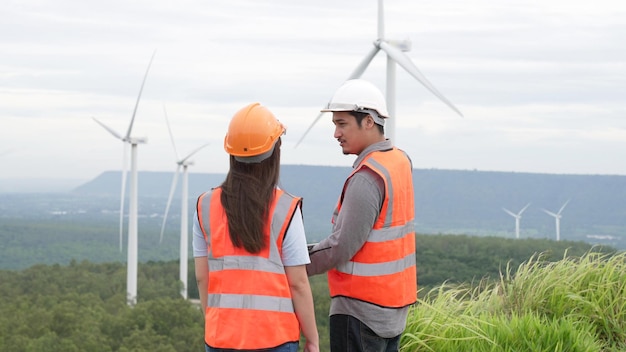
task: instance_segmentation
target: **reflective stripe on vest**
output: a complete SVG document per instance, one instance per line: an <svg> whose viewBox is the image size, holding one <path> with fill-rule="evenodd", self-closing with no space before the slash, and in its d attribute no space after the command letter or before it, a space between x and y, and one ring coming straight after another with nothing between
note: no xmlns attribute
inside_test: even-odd
<svg viewBox="0 0 626 352"><path fill-rule="evenodd" d="M230 239L226 217L220 198L221 188L202 194L197 204L198 219L208 247L209 284L205 317L205 341L210 347L230 349L261 349L273 347L299 339L299 324L295 314L289 286L281 260L282 242L292 217L301 199L276 189L274 199L268 211L271 215L266 226L266 238L268 245L257 254L248 253L245 249L234 247Z"/></svg>
<svg viewBox="0 0 626 352"><path fill-rule="evenodd" d="M391 275L402 271L410 267L415 265L416 260L415 253L411 254L398 260L379 263L360 263L352 261L348 261L335 269L343 273L361 276L374 276Z"/></svg>
<svg viewBox="0 0 626 352"><path fill-rule="evenodd" d="M372 152L353 171L344 185L344 192L351 177L362 168L366 167L377 173L384 181L385 195L379 216L364 245L350 260L329 271L328 276L331 297L344 296L365 301L386 307L402 307L414 303L417 299L416 259L415 254L414 217L412 174L410 163L404 152L394 148L389 151ZM341 210L343 192L334 213L334 221Z"/></svg>
<svg viewBox="0 0 626 352"><path fill-rule="evenodd" d="M293 304L291 298L274 297L268 296L252 295L230 294L210 294L208 300L208 306L224 308L245 309L276 311L290 313L294 313Z"/></svg>
<svg viewBox="0 0 626 352"><path fill-rule="evenodd" d="M387 228L391 226L392 214L394 198L394 184L391 180L391 176L385 167L377 162L374 158L369 158L368 163L373 166L375 171L377 170L381 175L385 181L386 189L385 191L388 196L386 196L389 205L386 208L387 212L384 216L385 221L383 225L384 228Z"/></svg>
<svg viewBox="0 0 626 352"><path fill-rule="evenodd" d="M219 260L209 259L211 264L210 268L212 272L216 272L224 270L236 270L240 269L245 270L255 270L280 274L284 274L284 267L283 267L264 258L260 258L252 256L229 256Z"/></svg>

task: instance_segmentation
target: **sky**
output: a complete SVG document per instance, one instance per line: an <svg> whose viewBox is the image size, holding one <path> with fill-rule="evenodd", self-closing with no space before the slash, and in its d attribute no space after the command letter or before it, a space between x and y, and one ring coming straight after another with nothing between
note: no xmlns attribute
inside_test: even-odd
<svg viewBox="0 0 626 352"><path fill-rule="evenodd" d="M95 117L123 135L128 128L143 78L153 53L154 57L137 110L131 136L147 138L147 143L138 145L138 170L142 171L175 171L177 158L165 121L167 113L179 160L206 142L210 145L195 154L189 173L226 173L229 161L222 142L231 116L248 103L259 102L269 108L287 128L282 151L282 164L351 166L356 156L345 156L333 136L332 114L325 113L296 148L297 143L335 91L358 65L377 39L377 4L376 0L312 1L277 0L180 1L7 0L0 10L0 179L62 179L89 180L106 171L122 169L123 144L94 121ZM411 156L415 168L570 174L626 174L626 2L618 0L574 1L554 0L388 0L384 1L385 39L411 41L411 50L406 53L428 80L464 114L459 116L398 66L397 71L396 129L395 144ZM362 76L384 90L386 58L381 51Z"/></svg>

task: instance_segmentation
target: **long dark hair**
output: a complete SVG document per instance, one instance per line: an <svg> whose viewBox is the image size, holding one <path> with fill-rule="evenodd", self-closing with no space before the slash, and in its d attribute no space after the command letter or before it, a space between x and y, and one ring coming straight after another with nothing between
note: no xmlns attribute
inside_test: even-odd
<svg viewBox="0 0 626 352"><path fill-rule="evenodd" d="M221 203L226 213L231 242L234 246L239 248L243 247L247 251L251 253L258 253L268 245L265 240L264 231L268 218L270 205L273 200L274 192L279 180L281 138L276 141L272 155L259 163L245 163L237 161L234 156L230 156L230 168L225 180L222 184Z"/></svg>

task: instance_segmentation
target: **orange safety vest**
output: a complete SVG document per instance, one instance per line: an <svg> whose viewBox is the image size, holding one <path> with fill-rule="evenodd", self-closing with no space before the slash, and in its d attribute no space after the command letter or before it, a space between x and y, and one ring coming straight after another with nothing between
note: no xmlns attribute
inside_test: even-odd
<svg viewBox="0 0 626 352"><path fill-rule="evenodd" d="M410 161L404 152L395 148L385 151L377 151L370 154L355 168L346 181L333 217L333 224L341 208L343 198L349 179L362 168L366 167L377 173L384 180L385 196L380 213L364 245L349 261L342 263L328 272L328 280L331 297L343 296L369 302L384 307L399 308L415 303L417 299L417 279L415 249L414 214L414 197L412 179L412 170Z"/></svg>
<svg viewBox="0 0 626 352"><path fill-rule="evenodd" d="M269 217L265 229L268 245L257 254L251 254L244 249L235 247L230 240L225 211L220 202L221 187L200 196L197 203L197 211L200 227L207 243L209 271L207 308L205 314L205 343L214 348L237 349L258 349L275 347L288 342L297 342L300 336L299 323L295 314L289 285L281 258L283 239L297 206L301 203L301 199L277 189L269 210Z"/></svg>

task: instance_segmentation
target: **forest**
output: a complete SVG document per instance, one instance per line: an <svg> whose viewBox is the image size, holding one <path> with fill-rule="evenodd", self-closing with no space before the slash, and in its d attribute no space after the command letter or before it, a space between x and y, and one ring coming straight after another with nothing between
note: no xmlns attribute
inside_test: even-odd
<svg viewBox="0 0 626 352"><path fill-rule="evenodd" d="M178 261L147 261L139 264L138 290L138 303L132 308L126 305L125 294L126 266L121 262L108 262L96 263L86 260L72 260L67 264L36 264L25 268L0 271L0 347L0 351L166 351L203 351L202 314L193 300L185 300L179 295ZM556 262L565 258L582 256L590 251L609 254L617 253L615 249L608 247L595 247L583 242L553 241L538 239L516 240L499 238L452 235L417 235L417 262L420 300L427 293L440 286L478 282L497 282L508 268L516 268L540 252L545 262ZM325 275L311 277L322 351L328 351L328 317L329 299ZM192 262L189 262L189 298L198 298Z"/></svg>

